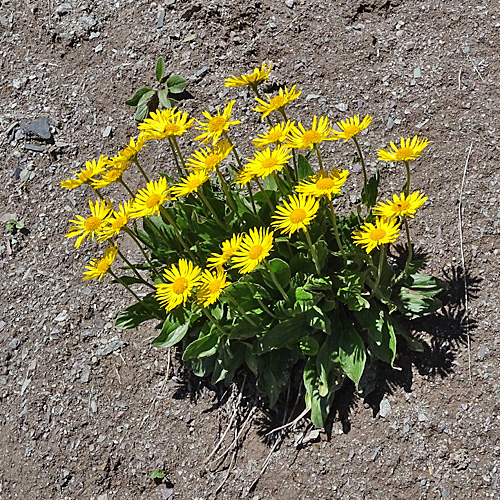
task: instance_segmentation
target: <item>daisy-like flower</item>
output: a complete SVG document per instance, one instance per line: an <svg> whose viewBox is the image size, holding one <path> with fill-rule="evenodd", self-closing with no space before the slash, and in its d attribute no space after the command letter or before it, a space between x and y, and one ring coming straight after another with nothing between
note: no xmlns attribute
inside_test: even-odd
<svg viewBox="0 0 500 500"><path fill-rule="evenodd" d="M288 91L287 87L279 89L279 95L272 98L266 94L267 102L260 98L256 98L256 99L260 105L252 110L262 113L262 120L272 112L277 111L283 110L285 106L293 100L299 97L302 91L296 91L296 87L295 85Z"/></svg>
<svg viewBox="0 0 500 500"><path fill-rule="evenodd" d="M101 201L97 200L94 205L89 201L91 216L86 218L76 214L76 219L69 221L75 224L69 228L69 232L64 236L67 238L78 236L74 246L78 248L87 237L94 239L96 235L100 235L106 224L107 220L111 214L112 208L112 204L108 201L103 200Z"/></svg>
<svg viewBox="0 0 500 500"><path fill-rule="evenodd" d="M115 167L108 170L102 174L101 179L96 179L90 182L91 186L97 189L103 188L121 179L124 169L120 167Z"/></svg>
<svg viewBox="0 0 500 500"><path fill-rule="evenodd" d="M238 77L233 75L225 80L225 87L233 88L234 87L239 87L247 85L254 87L263 82L266 82L269 77L271 73L272 63L268 62L264 62L260 68L255 68L253 72L248 74L244 74Z"/></svg>
<svg viewBox="0 0 500 500"><path fill-rule="evenodd" d="M284 201L284 207L280 206L276 208L276 214L271 218L276 219L270 224L284 233L288 233L289 236L300 229L306 231L308 226L315 217L319 207L318 201L313 197L302 195L290 195L288 201Z"/></svg>
<svg viewBox="0 0 500 500"><path fill-rule="evenodd" d="M222 254L212 253L212 257L207 258L207 267L210 268L220 267L224 265L228 261L229 261L236 251L238 250L243 239L243 235L238 234L234 234L231 239L225 240L221 245Z"/></svg>
<svg viewBox="0 0 500 500"><path fill-rule="evenodd" d="M423 195L425 194L420 194L419 191L415 191L411 195L407 196L402 192L400 198L394 193L392 203L390 200L386 200L387 203L381 202L373 209L375 214L385 218L389 218L395 216L408 216L413 218L418 208L422 206L428 198Z"/></svg>
<svg viewBox="0 0 500 500"><path fill-rule="evenodd" d="M341 189L349 174L349 170L341 170L337 168L333 168L329 174L326 170L322 170L316 175L309 177L309 179L301 181L296 188L296 191L305 195L317 197L327 196L330 201L333 195L340 193Z"/></svg>
<svg viewBox="0 0 500 500"><path fill-rule="evenodd" d="M273 246L273 232L268 228L254 228L249 230L248 234L244 235L241 243L238 249L234 254L232 258L234 268L239 268L239 272L243 275L252 271L262 262L264 258L268 256Z"/></svg>
<svg viewBox="0 0 500 500"><path fill-rule="evenodd" d="M181 304L185 305L188 299L192 294L193 288L199 285L200 281L200 276L201 269L190 261L184 259L180 259L177 265L173 264L168 270L165 270L163 276L167 283L156 284L156 297L161 306L169 311Z"/></svg>
<svg viewBox="0 0 500 500"><path fill-rule="evenodd" d="M86 161L85 168L79 172L72 171L77 177L77 179L72 179L61 181L61 187L68 189L73 189L83 184L88 184L98 175L105 171L108 163L108 158L101 155L98 160Z"/></svg>
<svg viewBox="0 0 500 500"><path fill-rule="evenodd" d="M414 160L420 157L423 150L429 143L428 139L424 137L420 139L416 134L412 139L410 138L405 139L401 138L399 149L391 140L390 145L392 150L379 149L379 160L391 162L392 161L405 161Z"/></svg>
<svg viewBox="0 0 500 500"><path fill-rule="evenodd" d="M308 148L313 149L315 145L324 141L333 140L333 131L330 124L330 120L326 117L320 117L318 121L317 116L314 116L311 128L307 130L304 127L300 122L290 130L290 138L286 145L288 148L306 149Z"/></svg>
<svg viewBox="0 0 500 500"><path fill-rule="evenodd" d="M106 221L106 223L98 240L99 243L111 238L119 233L123 227L125 227L131 218L131 214L132 200L129 200L123 204L119 204L119 211L114 210L110 216Z"/></svg>
<svg viewBox="0 0 500 500"><path fill-rule="evenodd" d="M344 139L344 142L346 142L350 139L355 136L363 130L368 127L372 120L372 118L370 115L366 115L360 123L360 116L359 114L341 121L336 123L336 124L340 131L333 129L334 139L337 140Z"/></svg>
<svg viewBox="0 0 500 500"><path fill-rule="evenodd" d="M397 238L399 234L400 226L396 219L385 219L381 217L376 217L376 225L364 222L359 231L354 231L352 237L355 243L356 244L364 247L367 253L370 253L376 246L394 242Z"/></svg>
<svg viewBox="0 0 500 500"><path fill-rule="evenodd" d="M210 178L209 174L203 170L199 170L201 171L194 172L190 174L186 177L181 179L179 183L176 184L171 187L171 191L175 198L179 198L183 196L188 195L198 190L199 187Z"/></svg>
<svg viewBox="0 0 500 500"><path fill-rule="evenodd" d="M106 248L103 256L99 259L94 259L90 261L88 266L84 267L88 270L83 272L83 276L84 274L83 280L93 279L97 279L100 281L104 275L108 272L111 266L115 259L118 250L116 245L110 247Z"/></svg>
<svg viewBox="0 0 500 500"><path fill-rule="evenodd" d="M155 111L150 114L150 118L146 118L138 127L138 129L143 130L146 135L146 140L155 139L161 139L176 136L180 136L185 133L188 129L194 125L194 119L188 119L188 115L186 112L174 111L169 108L161 111Z"/></svg>
<svg viewBox="0 0 500 500"><path fill-rule="evenodd" d="M134 200L131 209L131 217L138 218L145 216L149 216L154 214L158 214L163 203L171 198L169 194L169 190L166 178L161 176L157 181L150 181L145 188L139 191Z"/></svg>
<svg viewBox="0 0 500 500"><path fill-rule="evenodd" d="M109 167L121 169L122 172L126 170L137 158L139 151L143 148L145 143L148 138L145 132L140 132L137 141L131 136L129 143L124 150L118 152L118 155L108 160L108 165Z"/></svg>
<svg viewBox="0 0 500 500"><path fill-rule="evenodd" d="M221 115L220 108L217 108L217 115L212 117L207 111L202 112L207 121L208 122L197 121L201 127L196 127L197 130L202 130L203 132L194 139L199 140L203 143L212 142L213 146L217 143L223 133L228 131L230 126L242 123L238 120L230 121L233 105L234 107L235 100L231 100L225 107Z"/></svg>
<svg viewBox="0 0 500 500"><path fill-rule="evenodd" d="M245 167L236 174L235 179L235 183L241 185L247 184L253 180L256 176L255 172L252 168L246 167Z"/></svg>
<svg viewBox="0 0 500 500"><path fill-rule="evenodd" d="M265 149L256 152L253 159L248 159L249 163L246 164L245 169L254 175L263 178L264 178L273 173L281 170L288 162L292 155L290 153L284 146L279 146L272 150L268 147Z"/></svg>
<svg viewBox="0 0 500 500"><path fill-rule="evenodd" d="M207 147L194 152L193 158L189 158L186 162L186 168L195 172L202 170L209 172L213 171L229 154L234 147L226 140L220 141L211 149Z"/></svg>
<svg viewBox="0 0 500 500"><path fill-rule="evenodd" d="M261 148L267 145L275 143L283 143L288 139L290 130L294 126L295 122L286 121L286 123L282 122L274 126L268 128L267 133L263 134L259 134L258 137L252 140L253 145L257 148Z"/></svg>
<svg viewBox="0 0 500 500"><path fill-rule="evenodd" d="M227 274L221 269L217 269L214 273L208 270L204 270L200 278L200 287L197 293L197 302L204 307L207 307L215 302L219 297L225 287L229 286L232 282L227 281Z"/></svg>

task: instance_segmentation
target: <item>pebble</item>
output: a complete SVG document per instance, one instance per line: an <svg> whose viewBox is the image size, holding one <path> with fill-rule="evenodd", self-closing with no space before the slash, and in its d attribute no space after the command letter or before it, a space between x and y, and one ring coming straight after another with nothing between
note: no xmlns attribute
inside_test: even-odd
<svg viewBox="0 0 500 500"><path fill-rule="evenodd" d="M101 52L103 50L103 46L104 45L100 44L95 47L94 52L97 53ZM111 127L108 127L105 129L109 128L111 131Z"/></svg>
<svg viewBox="0 0 500 500"><path fill-rule="evenodd" d="M483 361L485 357L488 352L488 349L485 344L481 344L478 349L478 351L477 356L478 360Z"/></svg>
<svg viewBox="0 0 500 500"><path fill-rule="evenodd" d="M9 347L14 350L16 350L19 346L21 342L19 338L15 337L16 338L13 338L9 344Z"/></svg>
<svg viewBox="0 0 500 500"><path fill-rule="evenodd" d="M43 140L50 140L52 136L50 130L49 122L47 116L39 119L32 122L28 123L23 120L20 121L20 126L24 133L36 135L38 137Z"/></svg>
<svg viewBox="0 0 500 500"><path fill-rule="evenodd" d="M416 78L420 78L421 76L421 69L422 68L418 67L414 69L414 74L413 76L416 80Z"/></svg>
<svg viewBox="0 0 500 500"><path fill-rule="evenodd" d="M82 370L80 378L80 382L84 383L88 383L89 381L90 374L91 368L89 365L84 365L82 369Z"/></svg>
<svg viewBox="0 0 500 500"><path fill-rule="evenodd" d="M55 10L55 13L60 16L67 14L72 11L72 5L68 3L63 3L59 5L58 5Z"/></svg>
<svg viewBox="0 0 500 500"><path fill-rule="evenodd" d="M348 105L345 103L339 103L335 105L335 108L339 110L339 111L346 112L348 109Z"/></svg>
<svg viewBox="0 0 500 500"><path fill-rule="evenodd" d="M294 4L294 0L285 0L285 5L290 8L293 8Z"/></svg>
<svg viewBox="0 0 500 500"><path fill-rule="evenodd" d="M381 446L380 446L378 447L377 447L375 451L371 457L371 461L374 461L378 455L381 450Z"/></svg>
<svg viewBox="0 0 500 500"><path fill-rule="evenodd" d="M418 421L421 422L428 421L428 417L423 413L419 413L418 416Z"/></svg>
<svg viewBox="0 0 500 500"><path fill-rule="evenodd" d="M111 135L112 127L110 126L108 126L104 128L103 133L103 137L106 138L110 136ZM102 46L101 47L102 49Z"/></svg>
<svg viewBox="0 0 500 500"><path fill-rule="evenodd" d="M61 322L65 321L66 320L68 316L68 312L67 310L63 310L62 312L57 315L54 319L54 321Z"/></svg>
<svg viewBox="0 0 500 500"><path fill-rule="evenodd" d="M198 78L204 75L209 69L209 67L205 66L203 67L195 73L195 77Z"/></svg>
<svg viewBox="0 0 500 500"><path fill-rule="evenodd" d="M113 341L109 343L102 349L97 350L96 355L99 356L105 356L110 354L115 351L119 350L125 343L124 341Z"/></svg>
<svg viewBox="0 0 500 500"><path fill-rule="evenodd" d="M411 42L407 42L405 48L406 46L406 50L409 51L413 50L415 47L415 42L409 41Z"/></svg>
<svg viewBox="0 0 500 500"><path fill-rule="evenodd" d="M383 418L387 417L391 412L392 410L391 406L388 400L384 398L381 402L380 405L379 415Z"/></svg>

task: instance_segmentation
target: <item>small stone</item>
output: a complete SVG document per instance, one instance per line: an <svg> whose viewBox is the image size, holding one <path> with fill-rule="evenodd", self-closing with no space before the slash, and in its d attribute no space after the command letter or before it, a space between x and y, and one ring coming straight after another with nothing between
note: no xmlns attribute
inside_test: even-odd
<svg viewBox="0 0 500 500"><path fill-rule="evenodd" d="M293 8L294 2L294 0L285 0L285 5L290 8Z"/></svg>
<svg viewBox="0 0 500 500"><path fill-rule="evenodd" d="M348 109L348 105L345 103L339 103L335 105L335 108L339 110L339 111L346 112Z"/></svg>
<svg viewBox="0 0 500 500"><path fill-rule="evenodd" d="M9 344L9 347L14 350L16 350L19 346L21 342L19 338L15 337L16 338L13 338Z"/></svg>
<svg viewBox="0 0 500 500"><path fill-rule="evenodd" d="M95 47L94 52L97 53L101 52L103 50L103 46L104 45L100 44Z"/></svg>
<svg viewBox="0 0 500 500"><path fill-rule="evenodd" d="M82 16L78 18L78 23L88 28L90 28L94 27L97 23L97 22L94 18L87 16Z"/></svg>
<svg viewBox="0 0 500 500"><path fill-rule="evenodd" d="M392 409L390 404L388 400L384 398L380 403L380 408L379 413L380 417L384 418L388 416L391 413Z"/></svg>
<svg viewBox="0 0 500 500"><path fill-rule="evenodd" d="M103 133L103 137L106 138L110 136L112 131L112 127L110 126L108 126L104 128Z"/></svg>
<svg viewBox="0 0 500 500"><path fill-rule="evenodd" d="M413 50L415 47L415 42L409 41L411 42L407 42L405 48L406 46L406 50L409 51Z"/></svg>
<svg viewBox="0 0 500 500"><path fill-rule="evenodd" d="M67 310L63 310L62 312L57 315L54 319L54 321L61 322L66 320L68 316L68 312Z"/></svg>
<svg viewBox="0 0 500 500"><path fill-rule="evenodd" d="M306 101L308 101L312 99L316 99L320 97L320 95L318 94L310 94L306 96Z"/></svg>
<svg viewBox="0 0 500 500"><path fill-rule="evenodd" d="M393 117L389 117L387 122L386 127L389 131L390 130L393 128L395 122L394 121L392 118Z"/></svg>
<svg viewBox="0 0 500 500"><path fill-rule="evenodd" d="M97 404L95 400L92 400L90 404L92 412L95 413L97 413Z"/></svg>
<svg viewBox="0 0 500 500"><path fill-rule="evenodd" d="M451 498L451 494L450 491L444 488L443 488L441 492L441 497L442 495L443 500L449 500Z"/></svg>
<svg viewBox="0 0 500 500"><path fill-rule="evenodd" d="M428 421L428 417L423 413L419 413L418 416L418 420L419 422L423 422Z"/></svg>
<svg viewBox="0 0 500 500"><path fill-rule="evenodd" d="M80 378L80 382L84 383L88 383L89 381L90 374L91 368L89 365L84 365L82 370Z"/></svg>
<svg viewBox="0 0 500 500"><path fill-rule="evenodd" d="M371 457L371 461L374 461L378 455L381 449L381 446L380 446L378 447L377 447L375 451Z"/></svg>
<svg viewBox="0 0 500 500"><path fill-rule="evenodd" d="M96 355L99 356L105 356L110 354L118 350L124 345L125 345L125 342L121 341L113 341L108 344L102 349L97 350Z"/></svg>
<svg viewBox="0 0 500 500"><path fill-rule="evenodd" d="M485 344L481 344L478 349L478 351L477 356L478 360L483 361L488 352L489 352L488 349Z"/></svg>
<svg viewBox="0 0 500 500"><path fill-rule="evenodd" d="M158 18L156 26L157 29L159 29L163 27L165 15L165 10L161 9L159 11Z"/></svg>
<svg viewBox="0 0 500 500"><path fill-rule="evenodd" d="M50 140L52 136L50 130L49 122L47 117L44 117L29 123L21 120L20 125L21 129L27 134L31 134L36 136L43 140Z"/></svg>
<svg viewBox="0 0 500 500"><path fill-rule="evenodd" d="M68 3L63 3L59 5L58 5L55 10L55 13L60 16L67 14L72 11L72 5Z"/></svg>
<svg viewBox="0 0 500 500"><path fill-rule="evenodd" d="M27 143L29 144L25 144L24 147L27 150L37 152L44 152L45 150L45 146L43 145L37 145L31 144Z"/></svg>
<svg viewBox="0 0 500 500"><path fill-rule="evenodd" d="M198 78L202 77L209 69L209 67L205 66L203 67L195 73L195 77Z"/></svg>
<svg viewBox="0 0 500 500"><path fill-rule="evenodd" d="M99 37L100 36L100 32L91 32L89 36L89 40L91 40Z"/></svg>
<svg viewBox="0 0 500 500"><path fill-rule="evenodd" d="M422 68L418 67L414 69L414 74L413 76L416 80L416 78L420 78L421 76L421 69Z"/></svg>

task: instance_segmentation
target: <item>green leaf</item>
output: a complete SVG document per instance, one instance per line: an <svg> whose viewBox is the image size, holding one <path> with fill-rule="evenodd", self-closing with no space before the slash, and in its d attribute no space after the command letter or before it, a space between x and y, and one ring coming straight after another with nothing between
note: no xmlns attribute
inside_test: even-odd
<svg viewBox="0 0 500 500"><path fill-rule="evenodd" d="M262 354L273 350L282 348L290 342L296 342L301 338L308 333L308 328L306 322L307 318L306 314L299 314L299 315L281 322L266 333L257 342L254 346L254 352L257 354Z"/></svg>
<svg viewBox="0 0 500 500"><path fill-rule="evenodd" d="M243 320L231 330L228 336L229 339L235 339L244 340L249 338L256 337L261 331L260 327L255 327L250 324L245 320Z"/></svg>
<svg viewBox="0 0 500 500"><path fill-rule="evenodd" d="M264 299L269 299L269 296L265 288L255 283L252 284L252 288L255 292L255 294L252 293L247 283L243 281L233 282L225 291L232 296L245 311L250 311L261 307L255 298Z"/></svg>
<svg viewBox="0 0 500 500"><path fill-rule="evenodd" d="M299 347L300 349L305 355L310 356L315 356L317 353L319 349L319 344L317 340L311 337L307 336L308 337L304 337L299 340Z"/></svg>
<svg viewBox="0 0 500 500"><path fill-rule="evenodd" d="M164 61L163 57L159 57L156 64L156 77L158 82L161 83L162 80L164 75Z"/></svg>
<svg viewBox="0 0 500 500"><path fill-rule="evenodd" d="M363 204L368 207L373 207L376 203L378 195L378 190L380 175L379 170L368 180L367 184L363 188L361 196Z"/></svg>
<svg viewBox="0 0 500 500"><path fill-rule="evenodd" d="M132 98L126 101L125 104L129 105L130 106L136 106L140 103L139 102L144 95L155 91L152 88L148 87L143 87L137 91Z"/></svg>
<svg viewBox="0 0 500 500"><path fill-rule="evenodd" d="M174 94L182 93L187 85L187 81L183 78L180 76L176 75L172 75L167 79L166 84L168 91Z"/></svg>
<svg viewBox="0 0 500 500"><path fill-rule="evenodd" d="M271 191L276 192L278 189L278 187L273 176L269 175L263 179L263 185L265 190L267 191Z"/></svg>
<svg viewBox="0 0 500 500"><path fill-rule="evenodd" d="M295 291L295 296L296 300L294 306L294 310L297 311L305 312L311 309L323 299L323 294L319 293L310 292L306 290L302 287L298 287Z"/></svg>
<svg viewBox="0 0 500 500"><path fill-rule="evenodd" d="M118 281L115 279L111 280L111 283L123 283L127 285L129 285L139 283L143 283L143 280L141 280L135 277L131 276L121 276Z"/></svg>
<svg viewBox="0 0 500 500"><path fill-rule="evenodd" d="M216 352L216 347L218 343L219 337L216 330L196 340L187 346L183 354L182 359L185 360L193 358L199 358L206 357L210 356Z"/></svg>
<svg viewBox="0 0 500 500"><path fill-rule="evenodd" d="M322 240L319 240L315 242L313 246L317 254L319 263L320 270L322 270L326 264L328 258L329 252L328 246L326 242Z"/></svg>
<svg viewBox="0 0 500 500"><path fill-rule="evenodd" d="M137 106L136 111L134 116L136 124L140 124L143 120L149 116L150 112L154 111L157 109L159 101L158 96L156 91L152 90L152 91L146 93L141 97Z"/></svg>
<svg viewBox="0 0 500 500"><path fill-rule="evenodd" d="M158 90L158 95L159 101L162 106L167 109L172 108L171 102L168 96L168 90L164 89L163 89L159 91Z"/></svg>
<svg viewBox="0 0 500 500"><path fill-rule="evenodd" d="M356 385L357 388L363 372L366 360L366 351L364 343L360 336L352 324L345 325L340 338L339 349L339 357L342 368L346 374Z"/></svg>
<svg viewBox="0 0 500 500"><path fill-rule="evenodd" d="M291 276L290 266L284 261L278 258L276 258L269 261L269 265L271 269L274 273L278 282L284 290L289 285ZM273 288L275 288L274 283L270 277L266 282Z"/></svg>
<svg viewBox="0 0 500 500"><path fill-rule="evenodd" d="M298 180L306 179L314 175L314 172L310 164L306 158L302 155L298 155Z"/></svg>
<svg viewBox="0 0 500 500"><path fill-rule="evenodd" d="M163 325L160 335L155 338L152 342L152 347L163 348L167 348L172 346L176 344L182 340L185 336L188 331L190 325L190 321L183 324L181 324L177 321L173 322L168 319L166 319Z"/></svg>
<svg viewBox="0 0 500 500"><path fill-rule="evenodd" d="M165 317L164 309L159 307L159 305L153 295L151 294L142 298L141 301L129 307L118 315L115 321L115 327L121 329L128 329L136 327L145 321L152 319L158 319L152 311L155 311L159 317Z"/></svg>
<svg viewBox="0 0 500 500"><path fill-rule="evenodd" d="M156 470L150 474L150 477L153 479L161 479L165 478L166 473Z"/></svg>

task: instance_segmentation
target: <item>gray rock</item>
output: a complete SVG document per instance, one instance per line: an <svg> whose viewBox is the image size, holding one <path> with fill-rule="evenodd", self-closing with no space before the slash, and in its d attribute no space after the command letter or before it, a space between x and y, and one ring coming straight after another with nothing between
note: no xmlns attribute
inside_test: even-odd
<svg viewBox="0 0 500 500"><path fill-rule="evenodd" d="M110 136L112 131L112 127L110 126L108 126L104 128L103 133L103 137L106 138Z"/></svg>
<svg viewBox="0 0 500 500"><path fill-rule="evenodd" d="M54 321L61 322L66 320L68 316L68 312L67 310L63 310L62 312L57 315L54 319Z"/></svg>
<svg viewBox="0 0 500 500"><path fill-rule="evenodd" d="M25 144L24 148L27 150L37 152L44 152L45 150L45 146L43 145L37 145L31 144L27 143L29 144Z"/></svg>
<svg viewBox="0 0 500 500"><path fill-rule="evenodd" d="M90 28L94 27L97 23L97 22L94 18L87 16L82 16L78 18L78 23L83 26L89 28Z"/></svg>
<svg viewBox="0 0 500 500"><path fill-rule="evenodd" d="M383 418L387 417L391 412L392 410L391 406L388 400L384 398L381 402L380 405L379 415Z"/></svg>
<svg viewBox="0 0 500 500"><path fill-rule="evenodd" d="M198 78L202 77L209 69L209 67L205 66L203 67L195 73L195 77Z"/></svg>
<svg viewBox="0 0 500 500"><path fill-rule="evenodd" d="M67 3L62 3L56 7L55 12L57 15L61 16L69 13L72 9L73 8L71 4Z"/></svg>
<svg viewBox="0 0 500 500"><path fill-rule="evenodd" d="M407 42L405 48L406 46L406 50L409 51L413 50L415 47L415 42L409 41L411 42Z"/></svg>
<svg viewBox="0 0 500 500"><path fill-rule="evenodd" d="M19 338L15 337L16 338L13 338L9 344L9 347L14 350L16 350L19 346L21 342Z"/></svg>
<svg viewBox="0 0 500 500"><path fill-rule="evenodd" d="M483 361L485 357L488 353L489 351L485 344L481 344L478 349L477 358L478 360Z"/></svg>
<svg viewBox="0 0 500 500"><path fill-rule="evenodd" d="M108 344L102 349L97 350L96 355L99 356L105 356L110 354L118 350L124 345L125 345L125 342L121 341L113 341Z"/></svg>
<svg viewBox="0 0 500 500"><path fill-rule="evenodd" d="M419 413L418 416L418 421L421 422L428 421L428 417L423 413Z"/></svg>
<svg viewBox="0 0 500 500"><path fill-rule="evenodd" d="M24 133L34 135L38 137L43 140L50 140L52 136L50 129L49 122L47 117L43 117L33 122L28 123L22 120L21 119L20 126Z"/></svg>
<svg viewBox="0 0 500 500"><path fill-rule="evenodd" d="M27 78L22 78L20 79L14 79L12 82L12 86L17 89L19 90L25 86L27 82Z"/></svg>
<svg viewBox="0 0 500 500"><path fill-rule="evenodd" d="M290 8L293 8L294 2L294 0L285 0L285 5Z"/></svg>
<svg viewBox="0 0 500 500"><path fill-rule="evenodd" d="M90 374L91 368L89 365L84 365L82 370L80 378L80 382L84 383L88 383L89 381Z"/></svg>
<svg viewBox="0 0 500 500"><path fill-rule="evenodd" d="M335 105L335 108L339 110L339 111L346 112L348 109L348 105L344 103L339 103Z"/></svg>

